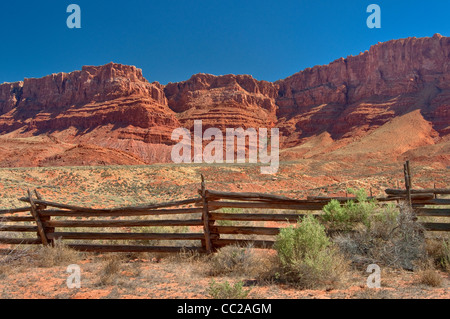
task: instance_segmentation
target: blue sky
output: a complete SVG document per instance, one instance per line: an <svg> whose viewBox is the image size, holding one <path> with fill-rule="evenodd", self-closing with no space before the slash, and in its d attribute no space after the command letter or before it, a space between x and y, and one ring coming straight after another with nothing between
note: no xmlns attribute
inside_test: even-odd
<svg viewBox="0 0 450 319"><path fill-rule="evenodd" d="M275 81L291 75L305 68L320 64L326 64L338 58L359 54L378 42L414 36L418 37L431 36L435 33L450 36L450 0L370 0L310 0L280 1L252 0L158 0L97 1L91 0L45 0L41 1L0 1L0 83L18 81L26 77L40 77L53 73L79 70L84 65L100 65L112 62L134 65L142 69L147 80L164 83L182 81L196 73L227 74L250 74L259 80ZM82 11L82 29L68 29L66 25L66 7L72 3L78 4ZM366 7L372 3L380 5L382 12L382 29L369 29L366 25Z"/></svg>

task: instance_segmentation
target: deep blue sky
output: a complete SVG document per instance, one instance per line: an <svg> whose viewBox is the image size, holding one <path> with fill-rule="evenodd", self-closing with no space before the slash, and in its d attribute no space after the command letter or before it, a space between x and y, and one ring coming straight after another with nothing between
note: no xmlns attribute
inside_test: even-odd
<svg viewBox="0 0 450 319"><path fill-rule="evenodd" d="M145 76L149 81L174 82L185 80L195 73L230 74L250 74L261 80L274 81L291 75L305 68L320 64L326 64L340 57L359 54L378 42L413 36L422 37L440 33L445 36L450 36L450 0L309 0L280 1L254 0L158 0L95 1L91 0L34 0L30 1L0 1L0 83L18 81L26 77L41 77L48 74L78 70L84 65L100 65L112 62L135 65L143 70ZM366 25L366 7L372 3L380 4L382 11L382 29L369 29ZM68 29L66 25L66 7L72 3L80 5L82 10L82 29Z"/></svg>

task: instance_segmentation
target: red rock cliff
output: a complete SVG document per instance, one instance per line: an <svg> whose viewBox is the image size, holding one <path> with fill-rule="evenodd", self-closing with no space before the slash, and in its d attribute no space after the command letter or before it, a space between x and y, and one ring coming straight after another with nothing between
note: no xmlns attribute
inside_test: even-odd
<svg viewBox="0 0 450 319"><path fill-rule="evenodd" d="M335 138L340 138L359 127L376 128L394 117L419 108L425 118L433 123L434 127L443 135L448 134L449 117L450 63L450 39L437 34L431 38L410 38L390 41L372 46L370 50L355 56L339 59L327 65L307 69L277 83L281 87L276 102L279 108L277 114L282 128L291 146L298 143L302 138L328 131Z"/></svg>
<svg viewBox="0 0 450 319"><path fill-rule="evenodd" d="M154 154L152 144L171 144L171 131L180 125L173 112L168 108L162 84L148 82L143 76L141 70L131 66L110 63L100 67L86 66L80 71L50 75L40 79L26 79L22 82L0 85L0 133L6 133L15 131L14 136L23 137L45 134L51 134L62 141L75 144L86 143L128 152L147 162L167 160L167 154Z"/></svg>
<svg viewBox="0 0 450 319"><path fill-rule="evenodd" d="M196 74L186 81L179 83L169 83L164 90L167 97L169 107L176 112L181 123L188 128L192 128L193 120L203 120L204 129L213 126L223 129L227 127L241 127L246 128L273 127L277 121L275 99L278 94L278 86L266 81L258 81L248 75L231 75L217 76L206 74Z"/></svg>
<svg viewBox="0 0 450 319"><path fill-rule="evenodd" d="M172 111L167 107L167 103L162 86L157 83L149 83L143 76L141 70L134 67L111 63L101 67L86 66L80 71L50 75L40 79L26 79L22 82L0 85L0 131L10 131L18 128L25 127L29 130L45 131L50 130L64 130L72 126L78 130L92 129L101 126L111 124L118 126L125 126L130 125L143 129L151 128L158 125L175 127L179 125Z"/></svg>
<svg viewBox="0 0 450 319"><path fill-rule="evenodd" d="M217 76L206 74L198 74L183 82L163 86L158 83L149 83L138 68L111 63L100 67L88 66L79 71L55 74L39 79L26 79L22 82L0 84L0 135L6 135L10 138L49 134L61 141L76 144L93 144L129 153L145 162L169 161L170 145L174 143L170 138L174 128L182 126L192 129L194 119L203 120L204 129L214 126L223 129L227 127L261 128L279 127L282 134L282 147L286 148L302 144L312 137L323 136L329 145L335 141L347 141L338 146L363 138L395 118L414 112L430 123L431 129L427 143L450 133L450 38L435 35L431 38L410 38L379 43L360 55L339 59L327 65L310 68L275 83L259 81L248 75L231 75Z"/></svg>

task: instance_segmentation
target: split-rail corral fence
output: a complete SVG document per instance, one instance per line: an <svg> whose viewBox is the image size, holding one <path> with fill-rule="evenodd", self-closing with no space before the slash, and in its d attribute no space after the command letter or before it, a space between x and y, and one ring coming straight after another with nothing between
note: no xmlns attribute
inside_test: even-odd
<svg viewBox="0 0 450 319"><path fill-rule="evenodd" d="M108 209L97 209L68 205L44 200L37 191L32 192L28 191L28 196L19 200L28 203L28 207L0 210L0 233L7 234L0 237L0 244L23 245L53 245L57 239L68 241L67 246L81 251L96 252L176 252L188 250L210 253L222 247L230 245L251 245L256 248L269 248L273 246L275 237L280 231L279 227L236 226L236 222L272 222L273 226L279 223L297 223L300 217L315 211L321 211L333 198L343 203L353 199L349 197L310 197L300 200L270 194L221 192L207 189L203 177L199 197L178 201L135 207L127 207ZM420 217L450 217L450 209L441 207L448 207L450 200L437 196L450 194L450 189L412 189L409 161L404 166L406 189L386 189L386 197L375 198L380 202L404 201L412 207L420 223ZM422 222L426 231L450 231L450 223L434 222ZM154 227L173 230L179 227L197 230L191 233L181 232L147 232ZM171 246L162 246L154 242L168 241L178 243ZM121 229L122 232L104 232L105 229ZM248 213L237 212L231 208L244 209ZM86 232L85 229L101 229L102 232L94 231Z"/></svg>

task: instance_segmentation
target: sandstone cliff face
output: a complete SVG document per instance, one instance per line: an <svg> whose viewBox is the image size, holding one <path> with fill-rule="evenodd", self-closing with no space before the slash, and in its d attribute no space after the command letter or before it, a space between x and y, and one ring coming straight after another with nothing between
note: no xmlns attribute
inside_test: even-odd
<svg viewBox="0 0 450 319"><path fill-rule="evenodd" d="M4 84L0 86L0 115L9 111L13 108L35 111L59 110L62 108L96 102L102 102L125 96L136 95L143 96L163 105L167 104L161 85L149 83L143 76L141 70L131 66L110 63L101 67L89 66L84 66L81 71L54 74L38 79L26 79L22 82L10 84Z"/></svg>
<svg viewBox="0 0 450 319"><path fill-rule="evenodd" d="M21 98L23 87L23 82L18 82L14 83L6 83L0 85L0 115L4 114L9 112L15 108Z"/></svg>
<svg viewBox="0 0 450 319"><path fill-rule="evenodd" d="M165 87L164 91L168 99L168 104L171 109L178 113L178 118L183 126L192 129L194 120L202 120L204 128L215 127L222 129L229 127L257 128L262 127L273 127L277 120L275 99L278 94L278 86L265 81L258 81L248 75L235 75L215 76L207 74L196 74L186 81L179 83L170 83Z"/></svg>
<svg viewBox="0 0 450 319"><path fill-rule="evenodd" d="M327 65L310 68L275 83L259 81L248 75L231 75L217 76L206 74L193 75L189 80L164 86L157 83L149 83L143 76L141 70L134 67L111 63L103 66L86 66L80 71L50 75L40 79L26 79L21 82L0 84L0 138L14 139L18 137L49 136L69 145L66 149L78 145L95 145L88 150L109 149L124 152L145 163L164 162L170 161L171 132L176 128L182 126L192 130L194 120L203 120L203 130L213 126L222 129L234 127L253 128L280 127L282 148L292 148L290 157L316 156L340 149L354 151L357 147L348 144L368 146L378 136L389 136L392 119L413 113L417 122L427 121L431 126L423 125L422 143L416 144L408 142L398 149L405 153L419 145L426 145L429 150L431 143L437 143L450 133L450 38L435 35L431 38L410 38L379 43L360 55L339 59ZM41 159L39 163L56 163L59 155L53 153L51 160ZM73 158L74 151L70 151L66 157ZM371 134L380 129L382 134ZM362 139L372 136L366 143ZM121 157L120 164L127 158Z"/></svg>
<svg viewBox="0 0 450 319"><path fill-rule="evenodd" d="M324 66L318 66L305 70L277 83L280 85L280 94L277 103L280 107L279 115L288 115L295 111L297 106L328 104L332 103L341 104L351 104L372 96L393 96L417 92L427 83L432 83L443 89L450 89L450 39L436 34L433 38L411 38L391 41L375 45L368 51L357 56L351 56L346 59L342 58Z"/></svg>
<svg viewBox="0 0 450 319"><path fill-rule="evenodd" d="M180 125L173 111L168 108L163 86L158 83L149 83L143 76L141 70L134 67L111 63L100 67L86 66L80 71L50 75L40 79L26 79L22 82L0 85L0 134L8 133L9 137L30 137L50 134L58 140L70 144L62 147L61 154L54 155L48 159L32 160L29 165L45 165L52 163L59 165L86 163L111 162L106 159L96 159L94 150L98 150L97 154L99 158L105 153L112 154L111 150L129 153L131 157L123 157L111 156L121 164L134 164L139 160L143 163L168 161L168 146L161 151L154 152L162 148L157 145L172 144L171 132ZM93 145L88 152L84 153L87 159L74 162L68 154L74 154L70 150L77 145Z"/></svg>
<svg viewBox="0 0 450 319"><path fill-rule="evenodd" d="M40 79L26 79L22 82L0 85L0 130L7 133L21 128L33 135L57 131L64 131L72 127L77 130L72 135L80 136L90 130L111 124L118 128L127 127L128 138L142 140L148 143L162 143L170 141L169 129L178 127L179 123L174 114L167 106L167 102L161 85L157 83L149 83L143 76L141 70L134 67L111 63L100 67L86 66L80 71L50 75ZM111 137L122 138L114 132Z"/></svg>
<svg viewBox="0 0 450 319"><path fill-rule="evenodd" d="M430 121L441 134L447 134L450 120L448 113L448 91L450 87L450 39L436 34L431 38L410 38L377 44L359 55L337 60L327 65L307 69L277 83L281 87L276 102L279 108L278 115L280 126L285 133L295 132L294 139L286 137L287 144L294 145L303 138L327 131L336 139L341 138L358 127L377 128L394 117L420 108L425 118Z"/></svg>

